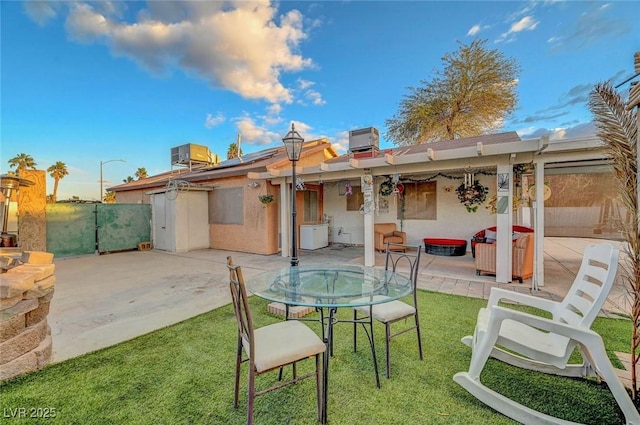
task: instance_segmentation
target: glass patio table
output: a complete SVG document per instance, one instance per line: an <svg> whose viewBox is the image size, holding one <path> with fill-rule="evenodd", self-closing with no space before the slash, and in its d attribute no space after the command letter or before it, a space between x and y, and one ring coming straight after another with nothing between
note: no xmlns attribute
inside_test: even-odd
<svg viewBox="0 0 640 425"><path fill-rule="evenodd" d="M321 313L322 333L327 349L323 356L323 394L322 423L327 423L327 405L329 358L333 350L333 325L338 322L358 322L353 320L337 320L335 314L338 308L345 307L368 306L396 300L412 293L414 284L409 278L387 270L357 265L308 265L310 266L284 267L263 272L247 281L246 288L252 294L267 300L284 304L287 312L291 306L304 306L313 307ZM379 381L373 336L367 332L371 346L378 387L380 386Z"/></svg>

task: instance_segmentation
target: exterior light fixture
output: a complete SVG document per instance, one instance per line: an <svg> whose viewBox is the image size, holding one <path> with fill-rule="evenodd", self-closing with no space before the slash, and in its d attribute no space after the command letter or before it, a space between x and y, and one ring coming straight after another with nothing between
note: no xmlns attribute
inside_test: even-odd
<svg viewBox="0 0 640 425"><path fill-rule="evenodd" d="M290 263L293 268L298 266L297 248L296 199L296 163L300 158L302 147L304 140L295 129L293 122L291 125L291 129L282 140L285 146L288 158L292 164L291 208L292 234L291 261Z"/></svg>

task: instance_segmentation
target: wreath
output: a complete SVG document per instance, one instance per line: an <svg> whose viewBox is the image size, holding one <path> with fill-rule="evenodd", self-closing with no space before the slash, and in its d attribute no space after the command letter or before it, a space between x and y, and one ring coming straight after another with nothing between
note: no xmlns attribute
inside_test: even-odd
<svg viewBox="0 0 640 425"><path fill-rule="evenodd" d="M481 184L475 179L472 186L466 186L463 182L456 190L458 198L463 205L465 205L467 212L476 212L479 204L485 203L489 188Z"/></svg>
<svg viewBox="0 0 640 425"><path fill-rule="evenodd" d="M390 178L389 176L388 179L380 184L379 193L383 196L388 196L392 194L394 189L394 187L391 176Z"/></svg>

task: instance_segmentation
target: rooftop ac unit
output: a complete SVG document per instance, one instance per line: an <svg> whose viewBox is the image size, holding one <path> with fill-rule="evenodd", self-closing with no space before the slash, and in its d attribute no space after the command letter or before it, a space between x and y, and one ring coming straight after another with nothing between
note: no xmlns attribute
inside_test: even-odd
<svg viewBox="0 0 640 425"><path fill-rule="evenodd" d="M201 163L210 164L219 162L219 159L217 155L211 153L208 147L195 144L186 144L180 146L171 148L171 164L174 165L179 164L183 165L193 163Z"/></svg>
<svg viewBox="0 0 640 425"><path fill-rule="evenodd" d="M349 132L349 151L351 152L366 151L379 148L379 134L378 130L374 127L370 127L362 129L354 130Z"/></svg>

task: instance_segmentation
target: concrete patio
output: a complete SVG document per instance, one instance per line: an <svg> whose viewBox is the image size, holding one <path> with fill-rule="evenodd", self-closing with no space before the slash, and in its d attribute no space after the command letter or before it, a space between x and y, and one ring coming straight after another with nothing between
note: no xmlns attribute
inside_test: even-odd
<svg viewBox="0 0 640 425"><path fill-rule="evenodd" d="M184 253L173 253L152 250L124 252L99 256L90 256L55 260L57 277L55 294L50 308L49 319L53 337L53 360L57 362L109 346L189 318L226 304L230 302L226 256L232 255L235 263L242 266L246 280L265 270L289 265L289 258L276 255L268 256L217 250L203 250ZM423 254L417 285L423 289L472 297L487 297L491 287L498 286L553 299L561 299L575 277L586 245L605 241L596 239L545 238L545 280L543 289L532 292L530 279L522 283L496 284L494 276L476 276L473 258L469 254L459 257L446 257ZM322 263L327 264L363 264L363 247L333 245L316 251L299 251L300 264ZM628 314L629 307L624 286L619 282L614 288L603 311L605 315ZM376 266L384 267L384 254L376 253Z"/></svg>

